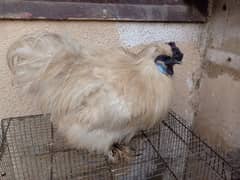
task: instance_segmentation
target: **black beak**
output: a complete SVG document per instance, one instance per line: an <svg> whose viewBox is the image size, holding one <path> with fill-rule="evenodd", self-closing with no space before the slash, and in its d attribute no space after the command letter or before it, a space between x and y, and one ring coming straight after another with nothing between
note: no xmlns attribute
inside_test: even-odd
<svg viewBox="0 0 240 180"><path fill-rule="evenodd" d="M173 62L175 64L181 64L182 62L183 61L179 61L174 59Z"/></svg>
<svg viewBox="0 0 240 180"><path fill-rule="evenodd" d="M181 64L181 62L183 58L183 54L180 50L176 45L175 42L171 42L167 43L169 44L172 50L173 55L172 58L176 65L177 64Z"/></svg>

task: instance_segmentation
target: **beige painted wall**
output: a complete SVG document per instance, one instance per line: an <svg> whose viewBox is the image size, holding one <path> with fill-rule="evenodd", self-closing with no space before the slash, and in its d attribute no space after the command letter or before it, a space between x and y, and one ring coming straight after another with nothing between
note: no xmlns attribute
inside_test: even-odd
<svg viewBox="0 0 240 180"><path fill-rule="evenodd" d="M200 63L199 47L204 25L194 24L168 24L170 25L159 23L124 23L102 22L85 22L73 21L69 22L39 21L0 21L1 32L0 35L0 77L1 81L0 86L0 118L23 115L35 114L40 112L31 101L28 97L19 97L15 88L12 87L11 82L11 76L6 64L6 52L11 43L21 36L25 34L44 30L61 33L72 37L79 40L83 44L92 44L103 47L118 46L133 46L142 43L149 43L153 41L177 41L184 53L184 61L183 65L176 67L176 74L174 78L176 83L176 95L173 101L173 108L183 116L191 121L193 120L195 95L194 86L196 77L196 71L199 71Z"/></svg>
<svg viewBox="0 0 240 180"><path fill-rule="evenodd" d="M221 146L228 150L236 150L240 148L240 20L240 15L239 11L240 7L240 2L235 0L223 1L225 0L218 0L214 2L213 16L208 23L207 36L207 46L206 53L204 58L203 75L200 88L200 106L198 114L195 120L195 126L199 133L212 144ZM226 5L226 10L222 7Z"/></svg>

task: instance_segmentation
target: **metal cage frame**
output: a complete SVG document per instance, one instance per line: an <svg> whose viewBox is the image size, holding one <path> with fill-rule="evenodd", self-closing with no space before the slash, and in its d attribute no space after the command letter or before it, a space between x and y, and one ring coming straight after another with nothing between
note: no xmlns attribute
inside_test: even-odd
<svg viewBox="0 0 240 180"><path fill-rule="evenodd" d="M178 115L171 111L166 119L153 128L148 130L139 132L133 139L130 144L136 151L136 156L128 162L114 164L110 163L104 155L96 153L91 153L85 150L78 150L69 148L64 141L64 138L59 135L49 119L50 115L39 115L27 116L3 119L1 122L0 171L0 179L5 180L75 180L86 179L135 180L143 180L147 179L152 180L169 180L235 180L240 179L240 174L239 169L233 167L218 153L193 132L190 125Z"/></svg>

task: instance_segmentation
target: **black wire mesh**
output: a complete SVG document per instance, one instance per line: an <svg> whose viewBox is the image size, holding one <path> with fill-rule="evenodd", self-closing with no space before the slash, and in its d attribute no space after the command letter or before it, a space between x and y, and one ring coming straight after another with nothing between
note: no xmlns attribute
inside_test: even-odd
<svg viewBox="0 0 240 180"><path fill-rule="evenodd" d="M170 112L167 119L153 129L141 132L132 140L131 145L136 151L136 156L131 161L120 164L111 164L104 155L94 153L90 153L85 150L80 150L70 149L64 142L64 138L59 135L49 120L49 116L39 115L20 117L5 119L1 121L0 171L0 180L80 180L84 179L95 180L116 180L146 180L144 179L154 180L223 180L240 179L239 172L228 164L224 159L197 136L193 132L186 122L173 112Z"/></svg>

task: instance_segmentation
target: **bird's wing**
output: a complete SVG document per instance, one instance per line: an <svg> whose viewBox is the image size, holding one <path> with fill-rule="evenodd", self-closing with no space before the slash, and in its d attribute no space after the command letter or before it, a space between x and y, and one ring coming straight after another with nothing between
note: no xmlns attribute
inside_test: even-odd
<svg viewBox="0 0 240 180"><path fill-rule="evenodd" d="M76 58L65 54L59 54L57 62L50 63L44 74L41 77L41 83L38 89L37 95L41 101L42 109L52 111L52 119L63 119L67 121L76 121L90 129L99 128L113 129L125 125L124 122L128 121L130 117L128 107L123 96L122 79L123 74L127 71L121 66L128 63L128 60L131 60L126 53L121 50L116 49L106 53L95 55L76 57L82 59L74 61L70 58Z"/></svg>

